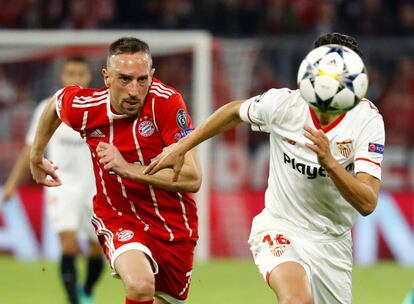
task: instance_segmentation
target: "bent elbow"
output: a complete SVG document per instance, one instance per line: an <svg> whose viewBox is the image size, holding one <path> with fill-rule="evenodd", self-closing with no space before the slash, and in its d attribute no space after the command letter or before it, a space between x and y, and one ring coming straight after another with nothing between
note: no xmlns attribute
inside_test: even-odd
<svg viewBox="0 0 414 304"><path fill-rule="evenodd" d="M361 215L365 217L369 215L374 212L374 211L376 207L376 203L371 203L373 204L369 204L369 205L364 207L359 210L358 210Z"/></svg>
<svg viewBox="0 0 414 304"><path fill-rule="evenodd" d="M195 193L199 191L201 186L201 179L196 179L186 183L179 185L175 185L174 190L175 191L182 193L186 193L184 192L191 193Z"/></svg>
<svg viewBox="0 0 414 304"><path fill-rule="evenodd" d="M190 186L190 188L188 192L195 193L199 191L201 187L202 180L202 176L201 173L199 174L194 175L189 186Z"/></svg>
<svg viewBox="0 0 414 304"><path fill-rule="evenodd" d="M371 214L374 210L360 210L359 213L364 217L365 217Z"/></svg>
<svg viewBox="0 0 414 304"><path fill-rule="evenodd" d="M192 188L190 192L193 193L195 193L199 191L201 187L201 182L197 183L195 183Z"/></svg>
<svg viewBox="0 0 414 304"><path fill-rule="evenodd" d="M189 188L188 186L188 190L187 192L195 193L199 191L201 187L201 179L197 179L190 183Z"/></svg>

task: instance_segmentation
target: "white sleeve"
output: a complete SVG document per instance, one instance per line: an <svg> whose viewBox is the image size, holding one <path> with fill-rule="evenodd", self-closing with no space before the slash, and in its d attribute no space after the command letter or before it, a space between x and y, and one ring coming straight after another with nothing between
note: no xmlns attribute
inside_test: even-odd
<svg viewBox="0 0 414 304"><path fill-rule="evenodd" d="M39 103L35 109L35 110L32 117L29 128L26 135L25 142L28 145L32 145L33 143L37 128L40 118L49 100L49 98L47 98Z"/></svg>
<svg viewBox="0 0 414 304"><path fill-rule="evenodd" d="M360 135L357 140L355 150L355 173L360 172L365 172L381 180L381 165L383 158L385 139L384 123L381 114L376 114L375 116L371 117L363 127Z"/></svg>
<svg viewBox="0 0 414 304"><path fill-rule="evenodd" d="M278 115L280 106L285 99L290 95L290 89L272 89L260 95L255 96L248 99L241 105L240 110L240 116L243 121L250 123L254 131L270 132L272 122L278 121Z"/></svg>

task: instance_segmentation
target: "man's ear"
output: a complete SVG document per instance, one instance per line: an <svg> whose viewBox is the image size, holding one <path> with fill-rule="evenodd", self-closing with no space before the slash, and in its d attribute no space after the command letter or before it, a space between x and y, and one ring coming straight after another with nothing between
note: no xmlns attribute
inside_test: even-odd
<svg viewBox="0 0 414 304"><path fill-rule="evenodd" d="M103 79L105 84L105 86L109 87L110 85L109 77L110 79L110 77L108 69L104 68L102 70Z"/></svg>

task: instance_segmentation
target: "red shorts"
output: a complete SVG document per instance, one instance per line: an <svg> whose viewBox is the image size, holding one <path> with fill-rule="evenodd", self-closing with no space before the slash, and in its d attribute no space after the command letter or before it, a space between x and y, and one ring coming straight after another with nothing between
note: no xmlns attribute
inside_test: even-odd
<svg viewBox="0 0 414 304"><path fill-rule="evenodd" d="M95 215L91 218L100 243L103 248L105 254L113 269L115 260L120 254L129 250L139 250L145 253L152 262L155 278L155 289L156 293L165 293L174 298L180 300L184 300L187 298L191 277L194 252L197 240L193 238L173 242L156 239L150 236L144 229L135 216L125 214L121 217L99 217Z"/></svg>

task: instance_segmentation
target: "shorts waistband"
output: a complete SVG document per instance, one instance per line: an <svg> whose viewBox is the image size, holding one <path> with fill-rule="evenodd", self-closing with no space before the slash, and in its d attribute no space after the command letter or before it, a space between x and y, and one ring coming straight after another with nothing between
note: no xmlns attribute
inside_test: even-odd
<svg viewBox="0 0 414 304"><path fill-rule="evenodd" d="M311 230L293 223L285 218L278 217L273 215L269 210L265 209L261 212L272 218L278 226L282 226L286 231L290 231L294 233L304 233L307 237L311 237L313 240L327 242L333 242L345 240L347 239L352 240L351 230L345 231L344 233L337 235L328 234L321 231Z"/></svg>

